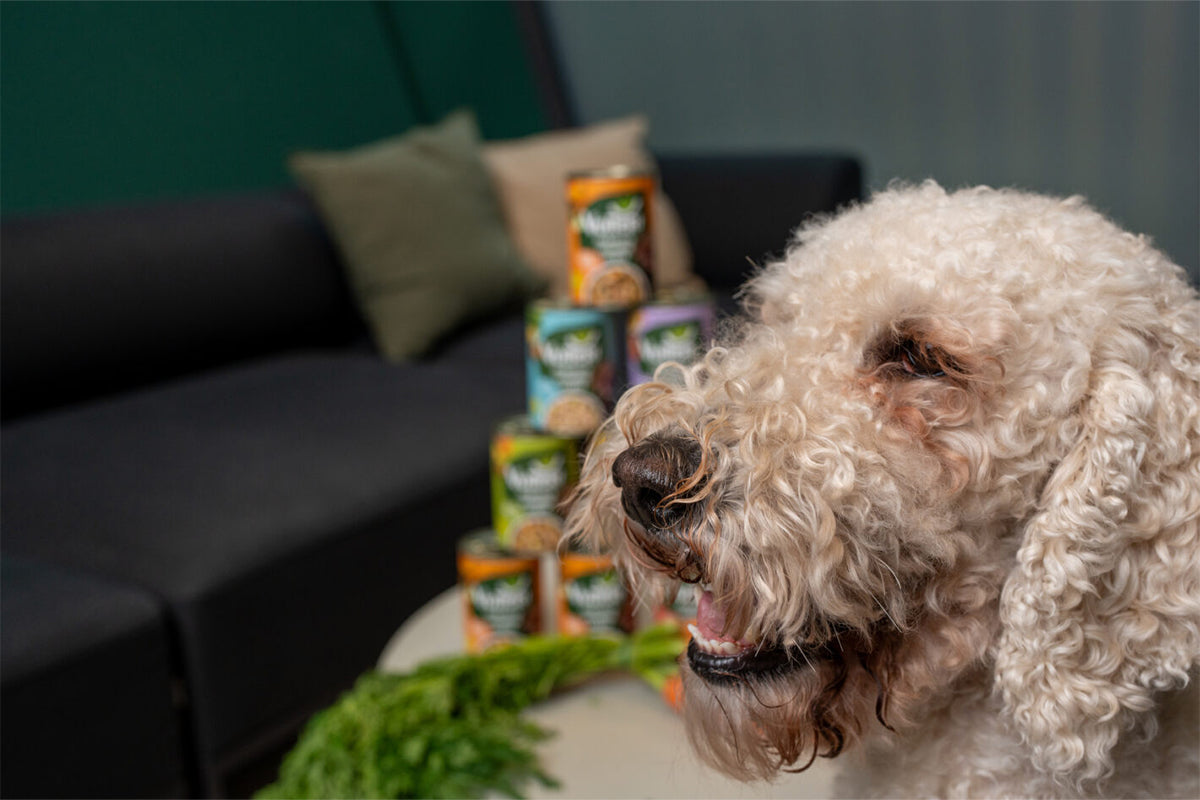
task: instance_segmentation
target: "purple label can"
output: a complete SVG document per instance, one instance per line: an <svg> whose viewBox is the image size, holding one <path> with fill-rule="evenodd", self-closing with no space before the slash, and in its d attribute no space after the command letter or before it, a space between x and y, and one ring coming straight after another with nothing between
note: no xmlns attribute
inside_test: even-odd
<svg viewBox="0 0 1200 800"><path fill-rule="evenodd" d="M634 385L651 380L656 369L663 363L674 362L686 366L700 358L711 345L715 314L714 306L710 298L703 297L677 302L661 302L645 305L630 313L627 328L627 367L629 384Z"/></svg>

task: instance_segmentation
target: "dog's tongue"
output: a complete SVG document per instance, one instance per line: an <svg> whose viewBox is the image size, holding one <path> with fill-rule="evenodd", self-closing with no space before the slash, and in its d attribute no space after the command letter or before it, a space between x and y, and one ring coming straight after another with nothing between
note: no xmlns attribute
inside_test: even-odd
<svg viewBox="0 0 1200 800"><path fill-rule="evenodd" d="M697 627L703 636L709 639L720 639L725 638L725 612L714 600L711 590L706 590L701 593L698 603L697 616Z"/></svg>

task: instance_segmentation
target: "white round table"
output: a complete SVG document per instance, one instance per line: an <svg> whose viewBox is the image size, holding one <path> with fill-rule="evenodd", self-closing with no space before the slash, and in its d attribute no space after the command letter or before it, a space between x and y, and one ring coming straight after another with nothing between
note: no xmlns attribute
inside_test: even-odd
<svg viewBox="0 0 1200 800"><path fill-rule="evenodd" d="M533 782L524 789L533 798L780 798L823 798L831 796L835 766L822 758L803 774L781 776L773 783L745 784L733 781L701 764L692 752L680 717L672 711L652 688L636 678L604 678L564 692L527 710L528 718L555 734L537 747L544 770L562 784L559 789L547 789ZM461 594L457 588L444 592L413 615L390 640L379 661L380 670L400 673L431 657L460 653L463 649Z"/></svg>

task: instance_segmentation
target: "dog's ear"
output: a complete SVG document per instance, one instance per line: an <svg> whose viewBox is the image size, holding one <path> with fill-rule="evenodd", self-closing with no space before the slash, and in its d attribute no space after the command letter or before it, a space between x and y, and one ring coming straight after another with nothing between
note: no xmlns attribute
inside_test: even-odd
<svg viewBox="0 0 1200 800"><path fill-rule="evenodd" d="M1116 325L1094 353L1088 392L1066 430L1072 447L1048 479L1037 514L1027 523L1016 566L1003 589L1001 613L1003 627L997 650L996 679L1007 711L1033 753L1036 766L1074 784L1102 778L1111 770L1111 749L1123 731L1141 724L1151 727L1156 693L1186 683L1189 668L1200 659L1200 340L1200 304L1183 300L1183 313L1154 332Z"/></svg>

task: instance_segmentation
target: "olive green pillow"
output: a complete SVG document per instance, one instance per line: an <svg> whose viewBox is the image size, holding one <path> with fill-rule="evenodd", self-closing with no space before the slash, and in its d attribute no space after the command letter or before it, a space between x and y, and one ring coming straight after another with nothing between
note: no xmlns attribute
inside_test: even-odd
<svg viewBox="0 0 1200 800"><path fill-rule="evenodd" d="M289 158L291 172L314 200L347 266L350 285L381 353L391 361L404 361L419 355L460 324L514 304L537 293L545 283L522 260L506 228L500 203L482 158L479 132L473 114L460 110L434 126L416 128L403 135L342 152L303 152Z"/></svg>

